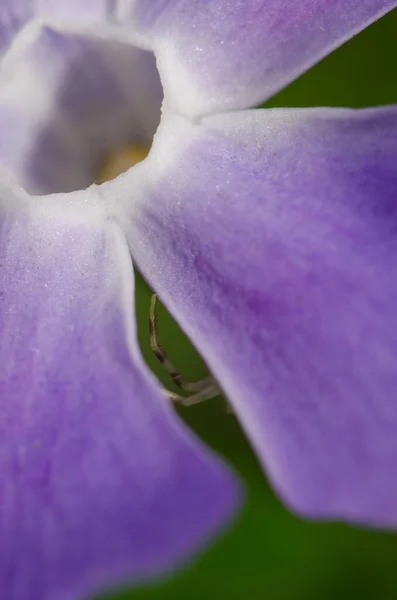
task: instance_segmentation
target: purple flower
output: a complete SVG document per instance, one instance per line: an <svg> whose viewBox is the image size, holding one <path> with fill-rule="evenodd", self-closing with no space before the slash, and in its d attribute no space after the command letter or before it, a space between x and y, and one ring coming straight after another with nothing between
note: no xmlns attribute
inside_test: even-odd
<svg viewBox="0 0 397 600"><path fill-rule="evenodd" d="M6 600L77 600L112 585L161 574L186 558L231 517L239 499L235 476L180 423L139 353L134 319L132 259L202 354L226 394L280 496L293 509L309 517L346 519L359 523L394 527L397 523L397 279L397 106L365 110L329 109L241 110L263 101L348 38L397 5L397 0L149 0L109 2L105 0L3 0L0 16L0 46L4 52L0 68L0 233L0 590ZM110 183L90 186L107 154L128 142L149 144L157 129L149 158Z"/></svg>

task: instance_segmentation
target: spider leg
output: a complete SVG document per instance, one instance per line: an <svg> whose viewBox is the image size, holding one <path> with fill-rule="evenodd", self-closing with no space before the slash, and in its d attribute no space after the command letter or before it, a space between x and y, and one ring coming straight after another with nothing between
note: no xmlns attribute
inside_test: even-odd
<svg viewBox="0 0 397 600"><path fill-rule="evenodd" d="M173 382L182 390L188 392L191 396L185 397L166 390L166 394L174 403L189 406L217 396L221 391L214 378L210 376L194 383L185 381L181 374L168 357L165 351L158 342L157 335L157 322L155 309L157 296L154 292L151 297L150 304L149 324L150 332L150 340L151 348L156 357L163 366L170 376Z"/></svg>
<svg viewBox="0 0 397 600"><path fill-rule="evenodd" d="M213 398L220 394L220 390L217 384L214 381L213 385L209 384L200 391L193 393L186 397L167 390L164 390L165 395L173 402L173 404L184 406L186 407L194 405Z"/></svg>

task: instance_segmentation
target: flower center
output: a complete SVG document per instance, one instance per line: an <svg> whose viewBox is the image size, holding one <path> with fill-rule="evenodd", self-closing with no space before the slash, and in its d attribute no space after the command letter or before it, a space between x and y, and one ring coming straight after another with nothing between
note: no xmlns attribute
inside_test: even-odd
<svg viewBox="0 0 397 600"><path fill-rule="evenodd" d="M101 183L106 181L110 181L129 169L145 159L149 152L150 148L144 145L130 145L115 151L110 154L103 165L99 172L97 183Z"/></svg>
<svg viewBox="0 0 397 600"><path fill-rule="evenodd" d="M1 73L4 84L0 86L0 163L11 171L18 183L30 194L47 194L84 189L100 179L113 178L130 166L140 162L147 155L159 123L163 92L153 53L123 42L97 37L92 34L75 34L35 23L35 29L18 37L13 48L3 61Z"/></svg>

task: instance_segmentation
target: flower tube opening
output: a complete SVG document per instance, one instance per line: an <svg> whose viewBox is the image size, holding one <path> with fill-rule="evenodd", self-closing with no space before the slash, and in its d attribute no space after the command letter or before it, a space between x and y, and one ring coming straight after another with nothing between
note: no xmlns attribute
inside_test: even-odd
<svg viewBox="0 0 397 600"><path fill-rule="evenodd" d="M3 134L0 143L0 162L7 167L20 185L31 195L77 191L101 180L101 170L110 156L127 146L149 150L160 119L163 92L153 53L128 43L80 34L75 34L55 28L34 23L20 37L16 45L3 62L0 76L7 81L0 93L0 125Z"/></svg>

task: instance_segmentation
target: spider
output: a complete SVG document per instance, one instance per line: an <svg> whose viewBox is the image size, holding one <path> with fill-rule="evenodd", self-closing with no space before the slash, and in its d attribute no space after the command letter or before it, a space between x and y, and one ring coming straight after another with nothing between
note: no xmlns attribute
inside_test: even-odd
<svg viewBox="0 0 397 600"><path fill-rule="evenodd" d="M175 404L186 406L191 406L213 398L223 393L213 377L209 376L199 381L193 382L185 381L181 374L168 357L165 351L160 345L157 338L157 321L155 308L157 300L157 296L154 292L151 297L150 304L149 321L150 341L151 349L156 357L170 376L175 385L183 391L187 392L189 396L183 396L165 389L164 390L165 395Z"/></svg>

